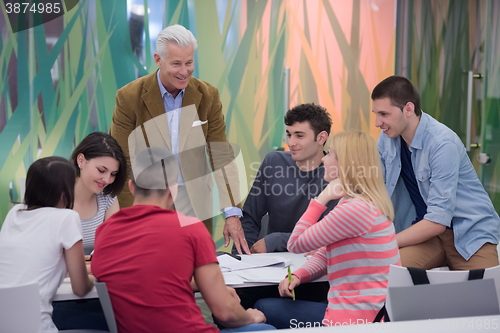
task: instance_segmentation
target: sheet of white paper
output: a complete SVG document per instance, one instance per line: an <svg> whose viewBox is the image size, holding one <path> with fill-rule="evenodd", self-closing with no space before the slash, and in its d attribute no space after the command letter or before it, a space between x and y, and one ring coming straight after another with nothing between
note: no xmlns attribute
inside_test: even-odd
<svg viewBox="0 0 500 333"><path fill-rule="evenodd" d="M243 262L232 257L227 255L221 255L217 257L217 258L219 262L219 265L222 271L231 271L245 269L251 268L252 267L248 265L243 263Z"/></svg>
<svg viewBox="0 0 500 333"><path fill-rule="evenodd" d="M224 280L226 285L237 285L242 284L245 282L243 278L239 276L236 272L224 272L223 274Z"/></svg>
<svg viewBox="0 0 500 333"><path fill-rule="evenodd" d="M252 268L271 266L276 265L281 267L285 267L291 263L291 261L284 258L280 256L259 256L257 253L252 255L241 255L241 261Z"/></svg>
<svg viewBox="0 0 500 333"><path fill-rule="evenodd" d="M245 279L245 282L253 282L278 283L286 277L287 273L287 269L282 267L264 267L260 268L256 268L247 270L241 270L236 272L241 278Z"/></svg>
<svg viewBox="0 0 500 333"><path fill-rule="evenodd" d="M291 261L279 256L260 256L257 254L252 255L241 255L241 260L234 259L233 257L226 255L222 255L217 257L221 270L224 271L230 270L231 271L250 269L260 267L272 266L275 265L281 267L285 267L289 265Z"/></svg>

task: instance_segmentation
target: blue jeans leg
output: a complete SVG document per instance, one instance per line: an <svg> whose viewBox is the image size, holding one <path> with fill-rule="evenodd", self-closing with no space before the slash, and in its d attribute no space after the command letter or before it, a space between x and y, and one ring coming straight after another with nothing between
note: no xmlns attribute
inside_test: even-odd
<svg viewBox="0 0 500 333"><path fill-rule="evenodd" d="M261 323L263 324L251 324L237 328L232 328L222 329L221 331L222 333L237 332L244 332L259 331L276 330L276 328L268 324L267 324Z"/></svg>
<svg viewBox="0 0 500 333"><path fill-rule="evenodd" d="M307 327L317 327L322 326L322 320L323 320L327 305L327 301L321 302L302 301L298 300L294 301L289 298L268 298L266 299L261 299L255 303L255 308L261 311L265 314L267 323L279 329L285 329Z"/></svg>
<svg viewBox="0 0 500 333"><path fill-rule="evenodd" d="M99 299L84 299L82 300L53 302L53 312L52 317L54 323L59 330L81 329L108 330L107 324L105 318Z"/></svg>

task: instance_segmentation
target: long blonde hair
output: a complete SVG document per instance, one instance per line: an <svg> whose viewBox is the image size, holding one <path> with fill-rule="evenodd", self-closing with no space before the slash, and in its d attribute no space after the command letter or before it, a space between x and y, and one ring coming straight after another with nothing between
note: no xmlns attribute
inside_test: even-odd
<svg viewBox="0 0 500 333"><path fill-rule="evenodd" d="M368 134L358 131L344 131L334 135L331 140L332 149L335 153L337 157L339 168L339 177L347 196L373 202L391 221L394 217L394 209L384 183L382 168L377 146L375 142Z"/></svg>

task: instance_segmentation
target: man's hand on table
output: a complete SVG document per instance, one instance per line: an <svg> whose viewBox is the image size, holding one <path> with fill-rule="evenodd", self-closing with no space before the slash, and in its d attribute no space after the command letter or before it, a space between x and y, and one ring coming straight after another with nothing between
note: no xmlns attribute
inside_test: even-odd
<svg viewBox="0 0 500 333"><path fill-rule="evenodd" d="M247 254L251 254L251 252L246 241L243 229L241 225L241 222L239 218L235 216L232 216L227 218L224 226L223 233L225 243L224 244L225 247L228 247L230 242L230 237L232 238L237 251L240 254L242 254L242 249Z"/></svg>

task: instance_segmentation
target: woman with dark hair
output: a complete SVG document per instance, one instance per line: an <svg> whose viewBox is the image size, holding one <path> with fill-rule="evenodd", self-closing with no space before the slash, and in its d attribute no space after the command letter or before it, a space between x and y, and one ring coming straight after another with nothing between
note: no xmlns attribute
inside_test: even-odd
<svg viewBox="0 0 500 333"><path fill-rule="evenodd" d="M94 247L95 231L98 226L120 209L116 196L120 193L125 184L127 171L126 161L122 150L114 138L104 132L93 132L86 136L73 151L70 160L76 170L76 182L74 186L75 195L73 208L79 215L81 223L83 242L83 249L88 261ZM105 330L107 327L99 300L93 300L77 301L54 302L53 321L60 330L85 329Z"/></svg>
<svg viewBox="0 0 500 333"><path fill-rule="evenodd" d="M98 226L113 214L118 211L120 207L116 198L124 186L126 179L127 170L125 157L121 148L113 137L105 133L99 132L93 132L83 139L73 152L70 160L75 164L77 178L75 188L75 199L73 209L79 213L82 225L83 243L85 255L90 255L94 246L95 231Z"/></svg>
<svg viewBox="0 0 500 333"><path fill-rule="evenodd" d="M77 296L84 296L92 289L95 279L87 274L83 253L82 236L80 229L80 220L78 214L72 210L74 194L75 171L70 162L62 157L47 157L35 161L28 170L26 182L25 203L16 205L10 210L0 231L0 287L5 288L35 283L39 284L42 332L59 332L51 319L52 311L51 303L58 289L68 271L73 291Z"/></svg>

